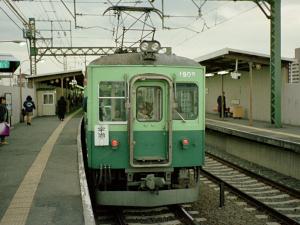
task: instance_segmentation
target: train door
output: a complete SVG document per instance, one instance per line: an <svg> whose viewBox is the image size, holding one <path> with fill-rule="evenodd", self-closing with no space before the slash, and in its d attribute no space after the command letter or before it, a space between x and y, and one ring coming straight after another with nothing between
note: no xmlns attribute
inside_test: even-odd
<svg viewBox="0 0 300 225"><path fill-rule="evenodd" d="M131 105L130 116L131 120L130 122L131 126L130 127L131 165L135 167L164 166L170 165L171 161L172 144L172 127L170 121L172 121L172 112L170 93L172 94L172 83L165 79L160 79L160 77L141 76L141 79L137 79L131 86Z"/></svg>

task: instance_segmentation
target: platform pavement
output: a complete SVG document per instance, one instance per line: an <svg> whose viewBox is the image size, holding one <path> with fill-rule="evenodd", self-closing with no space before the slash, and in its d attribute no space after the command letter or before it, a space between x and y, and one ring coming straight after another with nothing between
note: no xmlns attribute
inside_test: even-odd
<svg viewBox="0 0 300 225"><path fill-rule="evenodd" d="M227 128L231 128L238 129L242 131L250 132L254 134L265 136L271 138L285 140L286 142L290 142L300 146L300 126L295 126L287 125L283 124L281 128L275 128L270 122L258 121L253 121L253 125L249 127L249 120L245 119L236 119L229 117L224 118L220 118L218 114L206 113L206 120L207 124L222 126L224 126Z"/></svg>
<svg viewBox="0 0 300 225"><path fill-rule="evenodd" d="M8 139L9 145L0 146L0 225L8 224L47 225L84 224L79 180L77 158L77 144L76 142L78 127L81 115L77 114L68 121L60 122L57 117L40 117L33 120L32 126L28 126L24 124L17 124L12 131ZM37 163L36 168L41 169L43 164L36 160L39 158L45 163L44 171L38 179L37 189L33 191L33 199L28 211L25 206L28 200L16 204L16 198L22 199L22 192L20 196L20 190L34 163ZM29 177L29 181L25 182L30 186L24 191L30 193L35 188L33 178ZM49 152L49 157L39 154L50 146L54 147ZM53 135L57 136L54 143L48 142ZM36 175L36 171L32 171L31 175ZM58 131L59 127L63 132Z"/></svg>

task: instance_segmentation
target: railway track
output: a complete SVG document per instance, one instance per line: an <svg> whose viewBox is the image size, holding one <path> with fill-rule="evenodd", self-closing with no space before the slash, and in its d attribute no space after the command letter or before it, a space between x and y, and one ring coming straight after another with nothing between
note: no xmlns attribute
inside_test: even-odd
<svg viewBox="0 0 300 225"><path fill-rule="evenodd" d="M209 179L223 185L239 196L247 200L251 204L253 204L257 207L264 210L269 214L278 219L282 224L295 225L300 225L300 194L296 191L258 175L246 170L209 153L206 153L206 158L205 165L202 170L202 174Z"/></svg>
<svg viewBox="0 0 300 225"><path fill-rule="evenodd" d="M95 218L96 216L96 224L107 225L170 225L200 225L200 221L205 221L205 219L200 217L199 212L193 210L191 205L172 205L174 206L167 207L167 206L151 208L134 208L130 207L122 208L118 208L116 207L112 208L96 209Z"/></svg>

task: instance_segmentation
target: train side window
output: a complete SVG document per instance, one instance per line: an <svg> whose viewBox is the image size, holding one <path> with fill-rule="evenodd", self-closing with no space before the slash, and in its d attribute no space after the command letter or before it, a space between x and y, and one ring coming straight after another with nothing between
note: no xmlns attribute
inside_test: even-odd
<svg viewBox="0 0 300 225"><path fill-rule="evenodd" d="M198 100L198 88L196 84L188 83L177 83L176 86L176 94L177 108L174 110L173 117L174 120L181 120L183 119L188 120L193 120L197 118L198 116L198 109L199 105Z"/></svg>
<svg viewBox="0 0 300 225"><path fill-rule="evenodd" d="M102 121L126 121L125 99L125 84L124 82L120 82L102 81L99 85L99 120Z"/></svg>
<svg viewBox="0 0 300 225"><path fill-rule="evenodd" d="M157 121L155 122L161 121L162 117L162 91L160 87L156 87L149 86L145 87L138 87L136 97L136 116L138 121L143 122L150 122Z"/></svg>

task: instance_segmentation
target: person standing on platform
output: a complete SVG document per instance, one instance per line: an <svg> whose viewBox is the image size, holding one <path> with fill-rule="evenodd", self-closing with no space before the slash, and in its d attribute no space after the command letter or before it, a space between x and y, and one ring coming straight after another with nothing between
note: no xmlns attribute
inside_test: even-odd
<svg viewBox="0 0 300 225"><path fill-rule="evenodd" d="M218 96L217 101L218 107L219 117L222 118L222 116L225 117L226 103L225 92L223 92L222 95ZM223 109L223 113L222 111Z"/></svg>
<svg viewBox="0 0 300 225"><path fill-rule="evenodd" d="M23 104L23 105L25 109L26 115L26 119L27 125L31 125L32 118L33 114L33 110L36 108L31 96L29 96L31 95L27 96L26 100Z"/></svg>
<svg viewBox="0 0 300 225"><path fill-rule="evenodd" d="M4 97L0 97L0 124L3 124L4 126L1 128L5 129L9 129L9 127L6 127L5 124L9 123L8 122L8 111L6 107L6 101ZM0 143L1 145L5 144L9 144L8 143L5 138L6 138L7 135L0 135ZM5 130L1 130L0 132L5 132Z"/></svg>
<svg viewBox="0 0 300 225"><path fill-rule="evenodd" d="M63 121L65 116L67 103L65 100L65 99L62 95L61 97L58 101L57 106L57 110L58 116L61 121Z"/></svg>

